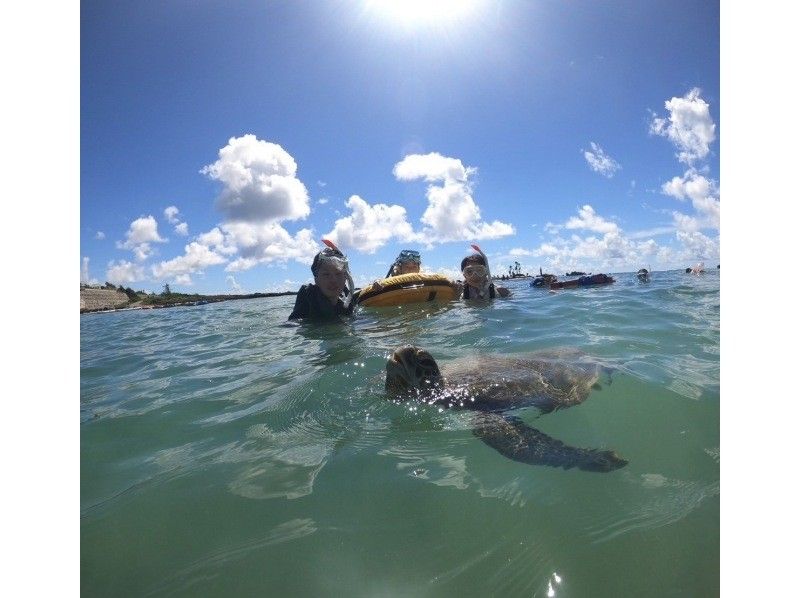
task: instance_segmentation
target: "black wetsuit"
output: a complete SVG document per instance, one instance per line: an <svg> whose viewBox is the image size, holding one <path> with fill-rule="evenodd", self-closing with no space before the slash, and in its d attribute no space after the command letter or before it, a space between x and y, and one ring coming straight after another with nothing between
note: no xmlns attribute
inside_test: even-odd
<svg viewBox="0 0 800 598"><path fill-rule="evenodd" d="M319 287L313 284L302 285L298 292L294 308L288 319L290 320L302 318L307 318L323 320L328 320L335 319L339 316L352 315L356 301L352 300L346 308L340 296L335 305L323 294Z"/></svg>
<svg viewBox="0 0 800 598"><path fill-rule="evenodd" d="M476 297L470 297L470 285L465 284L463 292L463 299L480 298L476 293ZM495 285L492 283L490 283L489 288L489 296L488 298L492 299L496 297Z"/></svg>

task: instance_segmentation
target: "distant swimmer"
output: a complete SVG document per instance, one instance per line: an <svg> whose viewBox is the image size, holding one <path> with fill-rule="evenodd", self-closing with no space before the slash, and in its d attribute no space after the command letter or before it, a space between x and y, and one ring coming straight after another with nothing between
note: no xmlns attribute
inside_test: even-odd
<svg viewBox="0 0 800 598"><path fill-rule="evenodd" d="M415 274L420 273L421 267L421 256L419 252L415 250L402 250L390 266L383 280L384 282L389 278L406 274ZM375 280L361 292L363 293L367 291L372 292L377 292L384 288L384 284L379 280Z"/></svg>
<svg viewBox="0 0 800 598"><path fill-rule="evenodd" d="M415 250L402 250L390 267L385 278L412 273L419 273L421 268L421 256L419 252Z"/></svg>

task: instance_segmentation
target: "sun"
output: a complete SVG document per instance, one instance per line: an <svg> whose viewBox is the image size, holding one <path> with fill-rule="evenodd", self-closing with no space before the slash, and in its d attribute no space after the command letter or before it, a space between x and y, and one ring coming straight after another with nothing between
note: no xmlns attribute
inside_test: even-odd
<svg viewBox="0 0 800 598"><path fill-rule="evenodd" d="M460 21L474 13L484 0L364 0L367 10L377 13L389 20L399 24L410 26L420 24L440 24L452 21Z"/></svg>

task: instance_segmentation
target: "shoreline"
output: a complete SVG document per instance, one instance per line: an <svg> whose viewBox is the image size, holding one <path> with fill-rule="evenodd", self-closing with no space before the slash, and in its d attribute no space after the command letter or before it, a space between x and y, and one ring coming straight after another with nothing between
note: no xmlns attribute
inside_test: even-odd
<svg viewBox="0 0 800 598"><path fill-rule="evenodd" d="M119 293L126 299L122 302L121 297L113 297L103 300L95 300L92 307L80 307L80 314L99 313L107 313L125 311L136 311L182 307L189 307L221 302L225 301L296 295L297 291L286 291L277 293L255 293L244 295L219 295L205 296L201 295L193 296L189 299L176 297L174 301L161 297L164 302L156 303L146 303L142 301L130 302L125 294ZM81 289L81 301L83 306L84 298L84 291L90 291L98 289Z"/></svg>

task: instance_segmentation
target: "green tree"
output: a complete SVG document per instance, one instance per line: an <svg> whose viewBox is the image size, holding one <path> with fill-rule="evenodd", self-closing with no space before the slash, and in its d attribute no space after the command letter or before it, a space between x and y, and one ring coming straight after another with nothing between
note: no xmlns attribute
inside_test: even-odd
<svg viewBox="0 0 800 598"><path fill-rule="evenodd" d="M162 295L167 296L171 295L171 291L168 283L166 283L163 290Z"/></svg>

